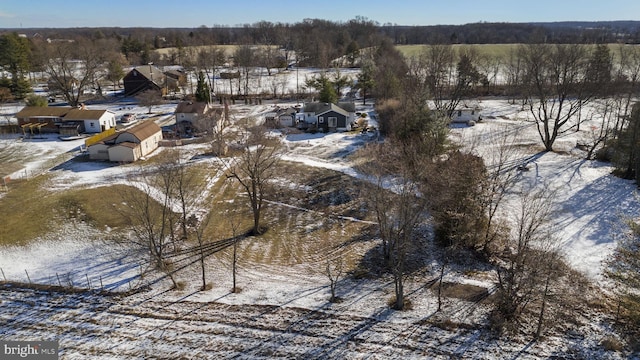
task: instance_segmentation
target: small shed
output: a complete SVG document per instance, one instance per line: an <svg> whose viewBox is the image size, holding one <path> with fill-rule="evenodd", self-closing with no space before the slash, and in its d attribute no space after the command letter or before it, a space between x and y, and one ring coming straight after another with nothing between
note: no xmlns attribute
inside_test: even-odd
<svg viewBox="0 0 640 360"><path fill-rule="evenodd" d="M482 120L481 113L481 107L468 107L459 107L454 110L451 116L451 123L465 123L468 125L473 125L478 122Z"/></svg>

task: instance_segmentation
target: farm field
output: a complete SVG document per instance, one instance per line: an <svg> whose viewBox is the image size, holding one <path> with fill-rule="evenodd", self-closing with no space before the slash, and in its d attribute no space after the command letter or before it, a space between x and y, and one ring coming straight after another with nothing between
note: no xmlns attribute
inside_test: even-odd
<svg viewBox="0 0 640 360"><path fill-rule="evenodd" d="M514 52L520 44L457 44L452 45L453 49L458 52L471 50L476 51L479 56L484 57L497 58L507 62L513 50ZM428 47L428 45L396 45L396 47L405 57L409 58L416 57ZM619 56L619 50L621 47L625 47L637 50L637 46L633 45L615 44L608 44L615 62L617 61Z"/></svg>
<svg viewBox="0 0 640 360"><path fill-rule="evenodd" d="M7 281L94 290L74 293L17 288L9 284L1 285L0 337L30 336L59 339L63 358L361 358L378 359L397 358L507 358L511 359L582 358L624 359L630 354L604 350L599 344L610 332L609 319L584 314L569 330L553 332L542 341L533 344L524 338L506 342L495 340L483 329L496 279L493 271L483 268L473 270L452 268L444 275L449 288L442 313L438 313L433 286L439 268L434 258L424 253L424 266L410 276L406 286L413 309L402 312L391 311L387 304L394 291L390 276L371 277L358 271L368 266L379 241L373 232L374 219L358 200L359 191L369 186L366 175L358 173L356 151L378 138L372 133L303 134L291 131L279 135L287 150L280 174L274 181L280 190L267 204L268 231L264 236L246 238L239 245L238 293L231 293L230 211L241 226L247 226L244 200L236 187L221 176L218 159L208 155L206 145L190 145L179 149L194 167L207 171L210 188L207 198L216 213L213 236L208 240L206 269L212 288L200 292L199 268L192 244L175 251L176 276L185 286L180 290L168 291L171 282L160 274L145 271L148 258L111 241L123 225L114 220L100 220L88 210L67 217L62 226L50 226L16 244L11 242L9 231L0 240L0 268ZM627 216L636 216L640 208L633 183L613 176L609 164L583 160L584 152L576 146L590 137L588 125L579 133L570 133L558 140L558 153L542 153L534 126L521 108L499 99L479 101L485 120L472 127L453 127L450 138L487 158L501 134L512 134L521 153L517 163L527 165L530 170L518 174L519 185L534 189L547 187L557 190L553 223L568 261L597 283L601 280L601 262L614 247L615 235ZM42 199L62 193L80 204L117 204L119 200L107 192L131 184L127 176L137 165L115 165L75 160L80 143L53 140L21 141L15 137L0 139L0 146L15 146L11 158L21 158L19 167L45 169L44 164L63 153L70 157L43 172L42 181L24 180L15 186L32 186ZM327 262L341 256L352 275L339 282L337 292L344 302L329 304L329 281L323 271ZM233 106L237 119L267 113L273 105ZM509 196L505 220L519 198ZM0 196L0 207L11 201L11 191ZM372 108L359 106L358 111L366 112L375 120ZM18 216L27 216L20 207L11 206ZM36 161L20 154L41 153ZM101 202L84 195L95 190ZM116 295L101 295L99 289L112 290ZM171 113L169 104L157 112ZM121 110L144 113L145 108ZM165 153L164 148L148 161Z"/></svg>

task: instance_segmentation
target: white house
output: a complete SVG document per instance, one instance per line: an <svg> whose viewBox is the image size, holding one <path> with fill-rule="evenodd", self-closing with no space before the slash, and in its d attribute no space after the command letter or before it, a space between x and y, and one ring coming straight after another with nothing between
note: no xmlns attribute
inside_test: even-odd
<svg viewBox="0 0 640 360"><path fill-rule="evenodd" d="M149 154L159 147L159 143L162 139L162 130L154 121L146 121L135 126L104 139L102 141L92 145L88 149L90 159L95 160L108 160L114 162L133 162Z"/></svg>
<svg viewBox="0 0 640 360"><path fill-rule="evenodd" d="M116 126L116 118L113 112L106 110L88 110L84 108L69 110L63 118L63 122L83 122L84 133L99 133Z"/></svg>

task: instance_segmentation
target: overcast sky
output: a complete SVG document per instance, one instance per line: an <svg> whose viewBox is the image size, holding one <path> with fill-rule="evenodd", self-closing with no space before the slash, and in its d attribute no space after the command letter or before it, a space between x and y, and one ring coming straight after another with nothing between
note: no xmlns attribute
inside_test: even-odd
<svg viewBox="0 0 640 360"><path fill-rule="evenodd" d="M295 0L96 0L0 0L0 28L67 27L180 27L190 28L202 26L251 24L263 20L274 22L295 23L307 18L317 18L336 21L345 21L361 16L381 23L391 23L402 25L462 24L480 22L530 22L640 20L640 0L537 0L524 2L513 0L321 0L313 1Z"/></svg>

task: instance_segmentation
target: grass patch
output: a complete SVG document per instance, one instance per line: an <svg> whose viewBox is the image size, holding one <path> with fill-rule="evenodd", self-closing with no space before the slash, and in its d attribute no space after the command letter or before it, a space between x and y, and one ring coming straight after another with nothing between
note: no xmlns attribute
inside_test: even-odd
<svg viewBox="0 0 640 360"><path fill-rule="evenodd" d="M108 227L114 229L125 228L131 225L131 220L124 217L121 210L123 206L119 193L130 187L123 185L118 185L88 189L72 189L60 192L50 192L46 190L46 184L49 179L49 175L44 175L27 181L13 182L9 192L0 199L0 212L3 216L0 226L0 245L24 245L37 238L59 229L71 220L75 220L85 222L99 229L104 229Z"/></svg>
<svg viewBox="0 0 640 360"><path fill-rule="evenodd" d="M102 229L106 227L115 228L123 228L130 225L130 220L121 215L123 205L118 193L129 187L122 185L114 185L107 187L101 187L89 189L71 190L63 192L58 200L61 209L63 209L67 218L74 218L89 223L97 228Z"/></svg>
<svg viewBox="0 0 640 360"><path fill-rule="evenodd" d="M624 350L624 345L621 341L616 338L612 336L607 336L601 341L601 345L605 350L609 351L620 352Z"/></svg>
<svg viewBox="0 0 640 360"><path fill-rule="evenodd" d="M450 282L443 282L442 287L442 296L450 298L454 298L473 302L477 302L483 300L489 296L488 290L483 287L467 284L454 283ZM438 291L439 282L435 281L431 288L434 292Z"/></svg>
<svg viewBox="0 0 640 360"><path fill-rule="evenodd" d="M357 219L365 219L370 215L362 210L361 200L357 194L359 186L358 181L340 173L325 169L307 167L302 164L284 163L278 173L278 178L271 183L273 188L266 198L268 202L264 205L261 224L269 230L258 236L248 236L238 243L238 258L244 263L288 266L306 264L309 271L319 273L323 272L328 259L342 258L345 271L353 270L364 252L356 250L364 243L352 240L361 237L363 230L368 224L341 218L341 216L350 216ZM236 235L245 234L253 227L252 216L246 196L235 181L229 180L220 184L219 192L213 191L214 196L211 200L213 213L212 220L205 233L213 241L233 237L231 223L236 227ZM229 260L233 248L229 247L214 256Z"/></svg>
<svg viewBox="0 0 640 360"><path fill-rule="evenodd" d="M62 225L56 222L58 218L56 197L46 192L43 188L49 179L48 174L26 181L16 181L11 183L10 191L0 198L0 213L2 217L0 224L0 245L21 245Z"/></svg>

